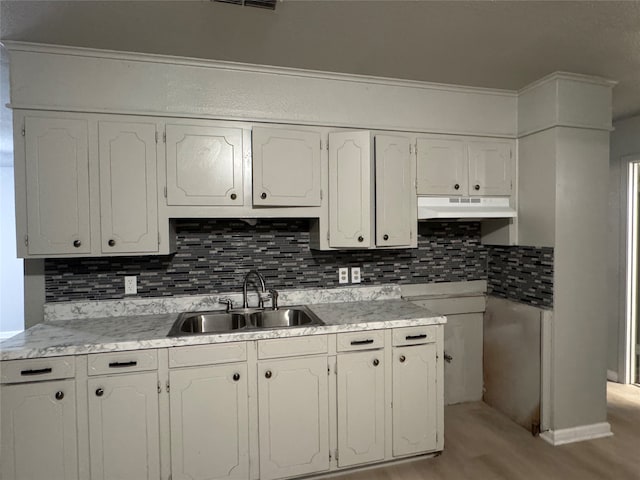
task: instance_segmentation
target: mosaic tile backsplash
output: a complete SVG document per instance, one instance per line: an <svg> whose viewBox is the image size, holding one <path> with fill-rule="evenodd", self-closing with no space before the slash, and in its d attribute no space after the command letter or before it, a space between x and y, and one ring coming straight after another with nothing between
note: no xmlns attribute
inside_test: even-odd
<svg viewBox="0 0 640 480"><path fill-rule="evenodd" d="M487 246L488 256L488 290L491 295L512 300L546 309L553 309L553 248L540 248L519 246L515 247Z"/></svg>
<svg viewBox="0 0 640 480"><path fill-rule="evenodd" d="M244 274L251 268L259 269L270 288L338 287L337 268L359 266L362 270L362 285L396 283L423 283L487 279L487 250L480 242L480 224L476 222L421 222L419 226L418 249L354 251L318 251L309 249L309 221L304 219L282 220L260 219L255 227L237 220L176 220L176 254L166 256L65 259L47 259L45 263L46 302L113 299L124 298L124 275L138 275L138 296L147 297L208 294L241 290Z"/></svg>

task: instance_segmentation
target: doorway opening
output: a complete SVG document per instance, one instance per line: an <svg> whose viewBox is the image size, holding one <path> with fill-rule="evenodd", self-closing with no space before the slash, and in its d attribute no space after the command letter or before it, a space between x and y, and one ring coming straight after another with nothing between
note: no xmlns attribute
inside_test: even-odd
<svg viewBox="0 0 640 480"><path fill-rule="evenodd" d="M628 377L626 382L640 384L640 330L639 326L640 298L640 250L640 161L629 162L628 182L627 254L627 264L625 338L626 338L625 355L626 370Z"/></svg>

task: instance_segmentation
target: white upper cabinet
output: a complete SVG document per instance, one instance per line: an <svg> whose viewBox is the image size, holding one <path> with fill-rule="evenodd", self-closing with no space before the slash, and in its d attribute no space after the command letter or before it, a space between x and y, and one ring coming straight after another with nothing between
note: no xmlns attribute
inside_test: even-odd
<svg viewBox="0 0 640 480"><path fill-rule="evenodd" d="M157 180L156 175L156 125L152 123L133 123L100 121L98 125L99 138L100 204L102 253L158 252Z"/></svg>
<svg viewBox="0 0 640 480"><path fill-rule="evenodd" d="M415 196L412 159L410 151L410 143L408 138L377 135L375 140L376 230L376 245L381 246L408 246L411 242L412 225L416 224L416 212L412 201Z"/></svg>
<svg viewBox="0 0 640 480"><path fill-rule="evenodd" d="M167 194L167 205L221 206L226 205L239 206L243 205L242 134L242 129L211 126L180 124L166 124Z"/></svg>
<svg viewBox="0 0 640 480"><path fill-rule="evenodd" d="M25 136L26 198L27 236L25 240L28 255L85 254L91 252L89 182L88 121L82 119L26 117L24 121ZM19 155L16 155L16 162L20 161Z"/></svg>
<svg viewBox="0 0 640 480"><path fill-rule="evenodd" d="M513 141L483 140L469 137L449 138L434 136L417 138L417 181L418 195L464 196L508 196L512 195L513 151Z"/></svg>
<svg viewBox="0 0 640 480"><path fill-rule="evenodd" d="M254 127L252 131L253 175L253 204L263 206L321 206L321 136L319 132L274 128Z"/></svg>

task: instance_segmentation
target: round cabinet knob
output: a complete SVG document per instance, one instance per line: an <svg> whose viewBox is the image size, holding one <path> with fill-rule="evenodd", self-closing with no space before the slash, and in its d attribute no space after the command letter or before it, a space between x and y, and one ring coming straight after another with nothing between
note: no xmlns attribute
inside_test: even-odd
<svg viewBox="0 0 640 480"><path fill-rule="evenodd" d="M372 363L373 363L374 366L378 366L379 365L379 361L378 359L374 359Z"/></svg>
<svg viewBox="0 0 640 480"><path fill-rule="evenodd" d="M406 357L403 355L402 354L399 358L399 360L402 364L403 363L406 361Z"/></svg>
<svg viewBox="0 0 640 480"><path fill-rule="evenodd" d="M480 185L478 184L477 183L474 187L474 188L476 191L480 189Z"/></svg>
<svg viewBox="0 0 640 480"><path fill-rule="evenodd" d="M455 184L454 187L455 190L459 190L460 189L460 185L459 184Z"/></svg>
<svg viewBox="0 0 640 480"><path fill-rule="evenodd" d="M56 401L57 400L62 400L64 397L64 392L61 391L57 391L55 394Z"/></svg>
<svg viewBox="0 0 640 480"><path fill-rule="evenodd" d="M74 240L73 245L75 248L79 248L81 245L81 241L79 240Z"/></svg>
<svg viewBox="0 0 640 480"><path fill-rule="evenodd" d="M359 236L358 238L358 242L362 242L364 241L364 237L363 236Z"/></svg>
<svg viewBox="0 0 640 480"><path fill-rule="evenodd" d="M109 240L108 241L108 245L111 247L115 246L116 243L115 240L111 239Z"/></svg>
<svg viewBox="0 0 640 480"><path fill-rule="evenodd" d="M267 194L264 192L263 192L260 197L262 198L260 199L265 199L267 198Z"/></svg>
<svg viewBox="0 0 640 480"><path fill-rule="evenodd" d="M237 194L235 193L234 193L230 194L231 201L232 200L236 200L237 196Z"/></svg>
<svg viewBox="0 0 640 480"><path fill-rule="evenodd" d="M383 236L383 240L387 241L389 238L388 234L386 234Z"/></svg>
<svg viewBox="0 0 640 480"><path fill-rule="evenodd" d="M233 377L232 377L234 381L238 381L240 378L240 374L238 373L234 373Z"/></svg>
<svg viewBox="0 0 640 480"><path fill-rule="evenodd" d="M268 371L265 372L265 378L269 379L270 378L272 377L272 372L268 370Z"/></svg>
<svg viewBox="0 0 640 480"><path fill-rule="evenodd" d="M99 397L103 396L104 392L105 391L101 388L98 388L97 390L96 388L95 395Z"/></svg>

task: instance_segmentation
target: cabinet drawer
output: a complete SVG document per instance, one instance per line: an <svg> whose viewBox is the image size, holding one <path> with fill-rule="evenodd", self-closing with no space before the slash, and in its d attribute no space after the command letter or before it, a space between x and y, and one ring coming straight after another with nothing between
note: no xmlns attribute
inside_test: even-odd
<svg viewBox="0 0 640 480"><path fill-rule="evenodd" d="M70 356L65 357L43 358L19 360L5 361L1 363L1 368L0 383L18 383L36 381L71 378L75 377L75 368L74 357Z"/></svg>
<svg viewBox="0 0 640 480"><path fill-rule="evenodd" d="M337 352L383 348L384 344L384 331L363 331L359 332L342 333L337 335Z"/></svg>
<svg viewBox="0 0 640 480"><path fill-rule="evenodd" d="M435 313L443 315L470 313L477 313L484 312L486 308L485 295L481 295L479 296L448 298L426 299L414 301L412 302L429 309Z"/></svg>
<svg viewBox="0 0 640 480"><path fill-rule="evenodd" d="M258 340L258 358L262 359L284 357L306 355L319 354L328 352L328 342L326 335L313 336L295 337L278 339Z"/></svg>
<svg viewBox="0 0 640 480"><path fill-rule="evenodd" d="M393 346L412 345L431 343L436 342L437 330L438 326L421 326L419 327L410 327L393 329L393 338L392 342Z"/></svg>
<svg viewBox="0 0 640 480"><path fill-rule="evenodd" d="M246 342L235 342L235 343L180 347L169 349L169 368L191 366L208 365L242 361L246 361L247 355Z"/></svg>
<svg viewBox="0 0 640 480"><path fill-rule="evenodd" d="M129 351L114 353L97 354L89 355L88 360L88 375L96 375L124 373L140 371L157 370L157 354L156 350L142 350L140 351Z"/></svg>

